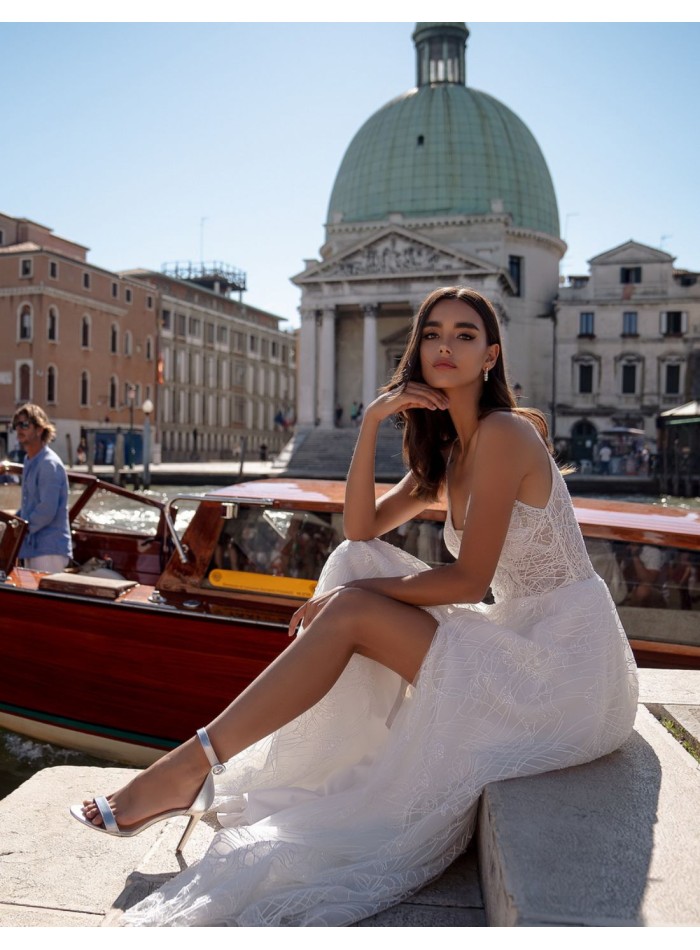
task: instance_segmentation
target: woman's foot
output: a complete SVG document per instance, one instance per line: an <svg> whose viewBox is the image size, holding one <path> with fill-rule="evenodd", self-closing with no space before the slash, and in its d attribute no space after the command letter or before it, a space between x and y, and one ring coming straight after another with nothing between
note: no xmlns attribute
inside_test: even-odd
<svg viewBox="0 0 700 950"><path fill-rule="evenodd" d="M106 796L118 826L123 830L138 826L147 820L167 811L190 808L211 768L198 739L193 738L169 753L140 773L125 786L113 794ZM83 813L86 819L96 826L104 824L101 815L93 799L83 801Z"/></svg>

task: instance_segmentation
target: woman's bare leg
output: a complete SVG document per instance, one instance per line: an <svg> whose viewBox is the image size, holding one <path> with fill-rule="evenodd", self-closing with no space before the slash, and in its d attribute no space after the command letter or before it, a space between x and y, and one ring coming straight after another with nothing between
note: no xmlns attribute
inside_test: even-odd
<svg viewBox="0 0 700 950"><path fill-rule="evenodd" d="M300 715L321 699L335 683L355 652L377 661L411 682L415 679L435 633L437 622L425 611L364 590L348 588L338 592L304 632L242 693L206 727L215 752L221 761L226 760ZM188 807L207 774L209 764L197 739L193 738L163 757L108 799L120 827L128 827L166 810ZM89 819L101 825L101 819L93 802L86 800L84 812Z"/></svg>

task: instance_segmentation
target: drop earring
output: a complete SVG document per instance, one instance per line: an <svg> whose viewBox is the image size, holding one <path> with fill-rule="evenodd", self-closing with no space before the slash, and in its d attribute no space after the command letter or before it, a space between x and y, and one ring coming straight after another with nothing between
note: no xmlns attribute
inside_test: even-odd
<svg viewBox="0 0 700 950"><path fill-rule="evenodd" d="M489 368L490 367L486 366L483 373L483 378L484 382L487 382L489 377Z"/></svg>

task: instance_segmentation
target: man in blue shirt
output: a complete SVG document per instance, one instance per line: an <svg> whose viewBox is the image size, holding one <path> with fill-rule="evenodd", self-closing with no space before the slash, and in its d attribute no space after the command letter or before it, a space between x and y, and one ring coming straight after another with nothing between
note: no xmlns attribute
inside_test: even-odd
<svg viewBox="0 0 700 950"><path fill-rule="evenodd" d="M25 404L15 412L12 423L20 448L26 452L22 482L21 506L17 514L29 523L29 528L19 552L25 567L40 571L54 572L63 570L70 562L72 551L68 512L68 482L65 469L59 457L47 444L55 437L56 431L42 408L33 404Z"/></svg>

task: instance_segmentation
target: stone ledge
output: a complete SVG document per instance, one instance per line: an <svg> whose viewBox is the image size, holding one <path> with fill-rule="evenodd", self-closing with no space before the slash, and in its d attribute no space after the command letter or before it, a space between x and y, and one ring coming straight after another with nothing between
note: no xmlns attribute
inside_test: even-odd
<svg viewBox="0 0 700 950"><path fill-rule="evenodd" d="M700 772L695 762L644 707L640 705L633 735L619 751L586 765L488 785L482 796L478 830L480 876L489 926L687 926L700 924L697 882L700 878Z"/></svg>

